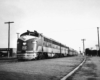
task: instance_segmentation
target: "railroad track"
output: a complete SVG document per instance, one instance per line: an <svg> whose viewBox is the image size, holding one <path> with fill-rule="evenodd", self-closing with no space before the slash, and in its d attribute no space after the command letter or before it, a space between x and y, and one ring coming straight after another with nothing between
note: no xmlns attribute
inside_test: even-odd
<svg viewBox="0 0 100 80"><path fill-rule="evenodd" d="M70 72L62 78L59 80L66 80L70 77L81 67L82 67L82 66L85 62L87 58L88 57L84 57L83 61L76 67Z"/></svg>

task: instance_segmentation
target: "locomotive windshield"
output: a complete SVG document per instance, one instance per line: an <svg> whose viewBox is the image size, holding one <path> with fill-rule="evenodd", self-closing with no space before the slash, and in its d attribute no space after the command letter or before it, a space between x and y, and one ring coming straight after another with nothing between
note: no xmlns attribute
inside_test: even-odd
<svg viewBox="0 0 100 80"><path fill-rule="evenodd" d="M32 32L28 30L26 30L28 31L24 33L19 36L26 36L27 35L39 37L39 33L36 31Z"/></svg>

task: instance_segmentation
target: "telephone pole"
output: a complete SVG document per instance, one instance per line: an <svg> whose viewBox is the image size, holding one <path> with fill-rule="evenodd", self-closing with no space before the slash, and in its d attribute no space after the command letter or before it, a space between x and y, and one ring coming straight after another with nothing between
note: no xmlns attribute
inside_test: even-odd
<svg viewBox="0 0 100 80"><path fill-rule="evenodd" d="M98 37L98 47L100 51L100 49L99 38L99 27L97 27L97 31Z"/></svg>
<svg viewBox="0 0 100 80"><path fill-rule="evenodd" d="M10 45L10 24L15 22L12 22L8 21L10 22L5 22L5 24L8 24L8 57L9 59L10 51L9 53L10 49L9 51Z"/></svg>
<svg viewBox="0 0 100 80"><path fill-rule="evenodd" d="M97 54L98 57L98 51L99 47L98 49L98 44L94 46L96 46Z"/></svg>
<svg viewBox="0 0 100 80"><path fill-rule="evenodd" d="M19 34L21 33L16 33L17 35L17 40L19 38Z"/></svg>
<svg viewBox="0 0 100 80"><path fill-rule="evenodd" d="M79 46L79 52L81 55L81 48Z"/></svg>
<svg viewBox="0 0 100 80"><path fill-rule="evenodd" d="M81 39L83 42L83 53L85 56L85 44L84 43L85 39Z"/></svg>

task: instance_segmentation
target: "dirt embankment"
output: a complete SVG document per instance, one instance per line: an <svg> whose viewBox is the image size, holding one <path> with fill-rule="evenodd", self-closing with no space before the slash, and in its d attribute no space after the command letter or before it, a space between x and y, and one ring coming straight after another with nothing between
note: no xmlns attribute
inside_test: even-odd
<svg viewBox="0 0 100 80"><path fill-rule="evenodd" d="M71 80L100 80L100 57L89 57L86 62L83 66L84 67L82 67L73 75L68 79Z"/></svg>

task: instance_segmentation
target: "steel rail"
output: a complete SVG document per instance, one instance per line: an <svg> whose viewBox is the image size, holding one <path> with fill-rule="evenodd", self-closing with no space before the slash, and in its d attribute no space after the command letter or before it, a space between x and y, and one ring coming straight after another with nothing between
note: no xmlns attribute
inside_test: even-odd
<svg viewBox="0 0 100 80"><path fill-rule="evenodd" d="M75 68L70 72L62 78L59 80L66 80L78 70L85 62L86 60L86 56L81 63Z"/></svg>

